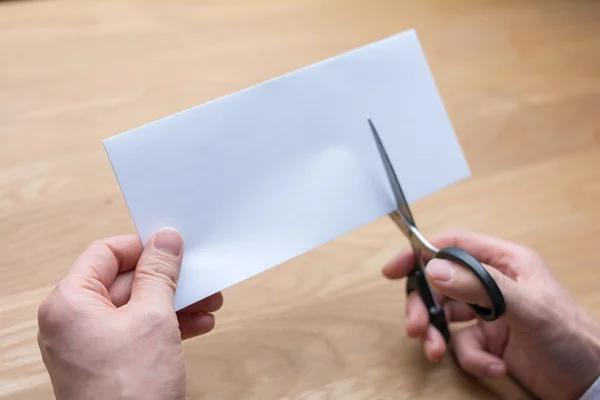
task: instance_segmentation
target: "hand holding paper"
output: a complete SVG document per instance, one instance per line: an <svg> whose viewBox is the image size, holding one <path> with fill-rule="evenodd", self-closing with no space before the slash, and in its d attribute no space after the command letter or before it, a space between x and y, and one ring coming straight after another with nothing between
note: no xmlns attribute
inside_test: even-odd
<svg viewBox="0 0 600 400"><path fill-rule="evenodd" d="M371 44L105 140L104 145L141 238L145 241L163 226L172 226L182 233L186 246L175 301L179 309L308 251L385 215L395 208L394 200L367 123L368 117L376 121L409 203L467 177L469 170L438 93L415 32L411 30Z"/></svg>

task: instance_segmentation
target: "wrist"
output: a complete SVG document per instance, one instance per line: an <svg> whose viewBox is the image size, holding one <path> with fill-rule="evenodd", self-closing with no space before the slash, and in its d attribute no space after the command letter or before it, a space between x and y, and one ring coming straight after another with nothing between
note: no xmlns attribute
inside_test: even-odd
<svg viewBox="0 0 600 400"><path fill-rule="evenodd" d="M580 332L587 351L587 357L582 361L583 365L582 371L582 378L575 392L577 400L584 395L600 377L600 322L584 311L582 311L583 316L581 319Z"/></svg>
<svg viewBox="0 0 600 400"><path fill-rule="evenodd" d="M67 380L59 383L53 383L55 395L57 400L68 400L85 399L89 400L112 399L122 399L118 385L111 379L102 380L90 377L85 378L77 377L74 374L69 376Z"/></svg>
<svg viewBox="0 0 600 400"><path fill-rule="evenodd" d="M56 400L77 400L81 399L92 400L135 400L139 399L150 400L173 400L175 399L161 394L162 391L150 382L142 382L136 379L135 373L128 376L121 376L117 370L110 374L106 374L99 376L91 376L88 373L86 377L70 375L68 380L55 386Z"/></svg>

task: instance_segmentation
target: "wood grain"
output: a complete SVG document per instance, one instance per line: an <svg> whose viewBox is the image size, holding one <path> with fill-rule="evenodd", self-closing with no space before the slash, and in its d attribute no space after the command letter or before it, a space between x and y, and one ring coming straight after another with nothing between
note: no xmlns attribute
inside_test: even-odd
<svg viewBox="0 0 600 400"><path fill-rule="evenodd" d="M599 271L596 250L600 237L600 45L600 3L591 0L551 1L357 1L170 1L55 1L0 2L0 250L0 399L45 399L53 396L36 344L36 309L41 300L60 279L77 255L95 238L136 232L101 144L102 139L411 27L416 28L447 108L474 174L472 178L414 204L415 215L427 235L455 227L484 232L531 246L545 257L550 268L588 310L600 318ZM435 365L426 361L418 344L404 337L404 285L382 279L379 268L407 242L387 219L382 219L225 291L225 302L214 333L185 343L190 399L465 399L526 399L528 395L510 380L498 382L476 380L461 371L450 357Z"/></svg>

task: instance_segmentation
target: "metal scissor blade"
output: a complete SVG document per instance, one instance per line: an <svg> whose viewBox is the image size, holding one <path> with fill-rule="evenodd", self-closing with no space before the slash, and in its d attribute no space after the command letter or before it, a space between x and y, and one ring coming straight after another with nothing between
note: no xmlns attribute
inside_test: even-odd
<svg viewBox="0 0 600 400"><path fill-rule="evenodd" d="M405 197L398 179L393 168L390 160L384 147L380 137L371 120L372 119L368 119L369 124L377 145L381 157L391 186L394 194L398 209L405 219L409 223L414 227L416 227L413 217Z"/></svg>

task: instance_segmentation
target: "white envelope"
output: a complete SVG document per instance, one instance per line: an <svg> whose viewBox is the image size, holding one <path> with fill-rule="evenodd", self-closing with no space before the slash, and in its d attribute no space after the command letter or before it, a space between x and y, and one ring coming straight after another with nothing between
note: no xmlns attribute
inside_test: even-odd
<svg viewBox="0 0 600 400"><path fill-rule="evenodd" d="M469 169L439 95L415 31L404 32L107 139L103 143L140 236L145 241L162 227L171 226L183 233L185 252L175 300L177 310L289 260L385 215L395 208L394 198L367 121L372 119L384 143L409 202L419 199L469 176Z"/></svg>

